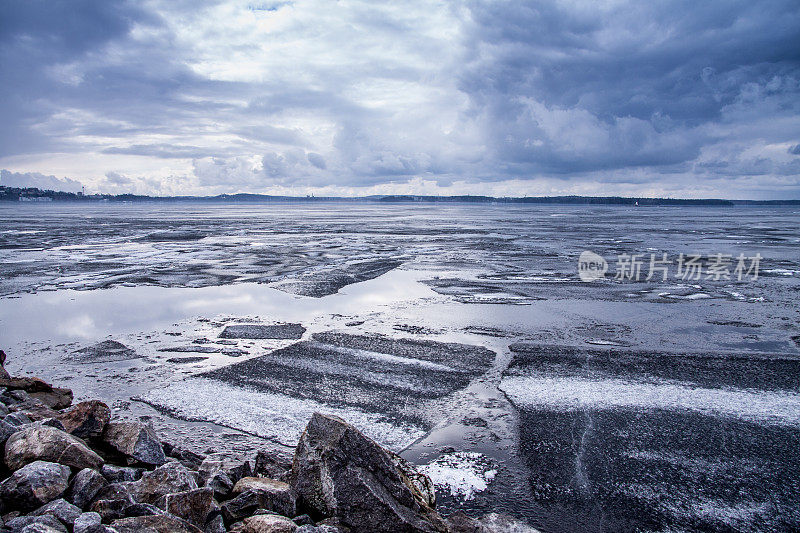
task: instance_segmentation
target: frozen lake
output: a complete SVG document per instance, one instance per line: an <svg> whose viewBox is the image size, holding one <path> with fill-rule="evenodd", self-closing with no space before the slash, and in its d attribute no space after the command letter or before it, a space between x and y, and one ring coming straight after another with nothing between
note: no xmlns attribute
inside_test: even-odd
<svg viewBox="0 0 800 533"><path fill-rule="evenodd" d="M493 205L424 205L353 203L249 205L209 204L0 205L0 346L9 354L9 371L36 375L74 389L78 398L104 398L121 417L148 417L158 429L191 439L195 447L243 452L257 446L289 452L312 411L337 413L423 468L436 481L443 509L498 510L518 515L544 531L786 530L800 528L800 458L800 212L795 208L659 208ZM578 277L578 256L587 249L608 260L608 272L597 281L583 282ZM634 254L641 258L641 276L615 276ZM726 277L714 266L716 254L730 256ZM647 281L651 258L666 261ZM696 253L701 276L685 271ZM735 272L740 254L751 272Z"/></svg>

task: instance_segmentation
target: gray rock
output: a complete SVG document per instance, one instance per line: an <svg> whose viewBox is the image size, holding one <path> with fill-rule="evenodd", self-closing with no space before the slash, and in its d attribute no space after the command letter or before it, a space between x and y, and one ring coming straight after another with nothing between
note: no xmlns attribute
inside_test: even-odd
<svg viewBox="0 0 800 533"><path fill-rule="evenodd" d="M100 526L101 522L101 518L98 513L90 512L86 512L78 516L75 520L73 528L73 533L89 533L90 530L96 526Z"/></svg>
<svg viewBox="0 0 800 533"><path fill-rule="evenodd" d="M85 468L79 472L74 476L67 494L67 500L76 506L81 509L86 509L90 503L94 500L98 493L108 485L108 481L97 471L90 468Z"/></svg>
<svg viewBox="0 0 800 533"><path fill-rule="evenodd" d="M222 515L220 514L215 514L208 520L204 528L204 533L227 533Z"/></svg>
<svg viewBox="0 0 800 533"><path fill-rule="evenodd" d="M213 505L213 490L209 488L201 488L165 495L158 505L158 506L173 515L185 520L190 523L200 528L204 527Z"/></svg>
<svg viewBox="0 0 800 533"><path fill-rule="evenodd" d="M309 515L305 514L301 514L301 515L293 517L292 519L298 526L309 525L315 525L314 521Z"/></svg>
<svg viewBox="0 0 800 533"><path fill-rule="evenodd" d="M301 324L293 323L265 325L261 324L239 324L227 325L220 334L218 338L229 339L301 339L306 330Z"/></svg>
<svg viewBox="0 0 800 533"><path fill-rule="evenodd" d="M378 523L385 532L447 532L448 525L430 504L433 499L430 480L415 472L396 455L386 450L340 418L315 413L300 438L293 463L293 487L300 498L302 508L315 518L335 517L355 532L373 531Z"/></svg>
<svg viewBox="0 0 800 533"><path fill-rule="evenodd" d="M246 518L240 523L230 530L241 533L294 533L297 529L297 525L289 519L283 516L268 514L263 514Z"/></svg>
<svg viewBox="0 0 800 533"><path fill-rule="evenodd" d="M5 447L5 461L10 470L16 470L33 461L45 461L58 463L79 469L86 468L100 469L104 461L81 440L53 427L38 425L33 425L24 428L7 439Z"/></svg>
<svg viewBox="0 0 800 533"><path fill-rule="evenodd" d="M123 467L106 464L101 469L101 474L110 482L123 482L136 481L141 478L143 474L146 470L142 468L130 467Z"/></svg>
<svg viewBox="0 0 800 533"><path fill-rule="evenodd" d="M4 417L3 421L13 426L18 427L28 424L32 423L32 420L25 414L21 412L14 412Z"/></svg>
<svg viewBox="0 0 800 533"><path fill-rule="evenodd" d="M289 484L283 482L267 478L253 477L244 477L237 482L232 490L232 494L237 495L250 491L258 491L265 494L259 494L260 507L277 513L286 516L296 516L296 496Z"/></svg>
<svg viewBox="0 0 800 533"><path fill-rule="evenodd" d="M199 488L198 487L195 474L178 462L170 462L144 474L141 479L135 482L127 483L131 493L136 501L143 503L157 504L161 498L167 495Z"/></svg>
<svg viewBox="0 0 800 533"><path fill-rule="evenodd" d="M55 428L61 431L65 431L65 427L61 421L56 418L49 418L38 421L38 424Z"/></svg>
<svg viewBox="0 0 800 533"><path fill-rule="evenodd" d="M167 460L162 446L154 431L150 426L137 422L109 422L105 427L103 434L103 442L115 451L128 458L129 462L137 462L152 465L163 465Z"/></svg>
<svg viewBox="0 0 800 533"><path fill-rule="evenodd" d="M19 431L18 427L10 424L4 420L0 420L0 448L2 448L5 443L11 435Z"/></svg>
<svg viewBox="0 0 800 533"><path fill-rule="evenodd" d="M70 471L69 467L55 463L42 461L36 461L19 469L0 484L0 505L5 510L20 510L25 512L33 510L62 496L68 487Z"/></svg>
<svg viewBox="0 0 800 533"><path fill-rule="evenodd" d="M233 481L230 478L225 472L218 472L206 481L205 485L213 490L216 498L223 499L227 499L230 495L234 485Z"/></svg>
<svg viewBox="0 0 800 533"><path fill-rule="evenodd" d="M243 477L252 476L252 469L248 461L242 462L223 453L211 453L202 462L198 470L200 476L203 483L212 477L215 473L222 472L226 473L233 483L234 483Z"/></svg>
<svg viewBox="0 0 800 533"><path fill-rule="evenodd" d="M257 453L253 470L253 475L261 477L265 477L282 481L286 480L291 470L292 464L291 459L286 459L268 451L261 450Z"/></svg>
<svg viewBox="0 0 800 533"><path fill-rule="evenodd" d="M8 408L5 404L5 403L0 402L0 418L2 418L9 414L10 412Z"/></svg>
<svg viewBox="0 0 800 533"><path fill-rule="evenodd" d="M343 530L334 526L323 524L318 526L306 525L300 526L294 533L339 533L345 530Z"/></svg>
<svg viewBox="0 0 800 533"><path fill-rule="evenodd" d="M154 505L141 503L128 504L124 509L124 516L126 517L149 516L165 514L165 511Z"/></svg>
<svg viewBox="0 0 800 533"><path fill-rule="evenodd" d="M83 439L95 438L101 436L106 425L110 421L111 411L107 405L100 401L94 400L79 403L74 406L68 411L60 415L58 419L64 426L66 432Z"/></svg>
<svg viewBox="0 0 800 533"><path fill-rule="evenodd" d="M222 514L228 524L231 524L248 516L252 515L259 510L263 510L284 515L295 516L295 501L293 495L289 496L285 493L281 492L277 493L271 491L260 489L252 489L243 492L234 498L222 504Z"/></svg>
<svg viewBox="0 0 800 533"><path fill-rule="evenodd" d="M124 499L97 499L91 506L89 510L100 515L103 522L107 522L126 517L126 509L133 503Z"/></svg>
<svg viewBox="0 0 800 533"><path fill-rule="evenodd" d="M31 514L35 516L51 515L58 519L62 523L70 528L72 528L76 518L82 514L81 509L61 498L60 498L42 506Z"/></svg>
<svg viewBox="0 0 800 533"><path fill-rule="evenodd" d="M113 521L110 526L119 533L203 533L200 529L179 518L165 514L164 515L148 516L126 518Z"/></svg>
<svg viewBox="0 0 800 533"><path fill-rule="evenodd" d="M22 533L24 531L30 533L49 533L54 532L63 533L67 533L67 529L58 519L51 515L44 516L22 516L12 519L5 525L10 531Z"/></svg>

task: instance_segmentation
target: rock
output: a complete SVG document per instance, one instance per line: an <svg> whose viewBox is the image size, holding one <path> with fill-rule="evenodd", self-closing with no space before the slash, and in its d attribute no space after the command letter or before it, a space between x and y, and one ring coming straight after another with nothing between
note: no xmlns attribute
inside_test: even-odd
<svg viewBox="0 0 800 533"><path fill-rule="evenodd" d="M41 419L38 424L46 426L53 427L61 431L65 431L65 427L61 421L56 418Z"/></svg>
<svg viewBox="0 0 800 533"><path fill-rule="evenodd" d="M2 402L0 402L0 419L1 419L10 413L10 411L6 405Z"/></svg>
<svg viewBox="0 0 800 533"><path fill-rule="evenodd" d="M32 423L32 420L28 416L23 413L19 412L14 412L4 417L3 421L13 426L18 427L28 424Z"/></svg>
<svg viewBox="0 0 800 533"><path fill-rule="evenodd" d="M223 518L221 514L215 514L214 516L210 517L204 528L204 533L227 533L227 529L225 527Z"/></svg>
<svg viewBox="0 0 800 533"><path fill-rule="evenodd" d="M204 482L217 472L223 472L227 474L234 484L243 477L252 476L252 470L249 461L242 462L223 453L212 453L205 457L198 470L201 478Z"/></svg>
<svg viewBox="0 0 800 533"><path fill-rule="evenodd" d="M33 533L37 532L46 533L56 532L61 533L67 533L67 529L58 519L51 515L44 516L22 516L12 519L6 524L6 528L14 532L21 532Z"/></svg>
<svg viewBox="0 0 800 533"><path fill-rule="evenodd" d="M157 468L151 472L146 472L140 480L126 484L130 489L131 493L136 501L143 503L157 504L161 498L167 495L192 490L198 488L195 474L178 462L171 462Z"/></svg>
<svg viewBox="0 0 800 533"><path fill-rule="evenodd" d="M213 490L216 498L223 499L227 499L230 495L233 488L234 484L228 475L224 472L216 472L211 478L206 481L205 485Z"/></svg>
<svg viewBox="0 0 800 533"><path fill-rule="evenodd" d="M315 525L314 521L310 516L306 514L301 514L303 515L296 516L292 518L293 522L299 526L308 525Z"/></svg>
<svg viewBox="0 0 800 533"><path fill-rule="evenodd" d="M158 505L158 506L173 515L185 520L190 523L200 528L204 527L208 516L212 509L213 501L213 490L209 488L201 488L165 495Z"/></svg>
<svg viewBox="0 0 800 533"><path fill-rule="evenodd" d="M41 461L35 461L19 469L0 484L0 505L5 510L13 510L30 511L62 496L67 489L70 473L70 469L66 466L56 463Z"/></svg>
<svg viewBox="0 0 800 533"><path fill-rule="evenodd" d="M286 480L291 470L292 465L291 461L262 450L257 453L253 470L253 475L261 477L265 477L282 481Z"/></svg>
<svg viewBox="0 0 800 533"><path fill-rule="evenodd" d="M126 457L130 463L138 462L149 465L162 465L167 461L161 444L152 428L139 422L110 422L106 425L103 435L103 442L115 451Z"/></svg>
<svg viewBox="0 0 800 533"><path fill-rule="evenodd" d="M5 368L1 365L0 366L0 379L10 379L11 376L9 374Z"/></svg>
<svg viewBox="0 0 800 533"><path fill-rule="evenodd" d="M81 509L86 509L90 503L94 500L98 493L108 485L108 481L97 471L90 468L84 468L75 475L67 492L67 500L76 506Z"/></svg>
<svg viewBox="0 0 800 533"><path fill-rule="evenodd" d="M303 509L316 518L335 517L355 532L374 531L377 525L385 532L446 532L449 526L431 506L432 492L420 487L431 487L430 481L423 482L424 476L415 472L397 456L389 452L338 417L315 413L300 438L293 462L293 487L300 498Z"/></svg>
<svg viewBox="0 0 800 533"><path fill-rule="evenodd" d="M4 420L0 420L0 449L4 445L8 438L20 429L16 426L12 425Z"/></svg>
<svg viewBox="0 0 800 533"><path fill-rule="evenodd" d="M2 350L0 350L0 367L4 366L5 360L6 362L7 357L6 353Z"/></svg>
<svg viewBox="0 0 800 533"><path fill-rule="evenodd" d="M296 505L294 495L289 491L277 491L256 488L243 492L222 505L222 513L227 523L231 524L253 514L260 509L273 512L287 516L294 516L296 512Z"/></svg>
<svg viewBox="0 0 800 533"><path fill-rule="evenodd" d="M110 526L118 533L203 533L200 529L179 518L165 514L163 515L147 516L126 518L113 521Z"/></svg>
<svg viewBox="0 0 800 533"><path fill-rule="evenodd" d="M239 533L293 533L297 530L298 526L289 519L283 516L268 514L263 514L247 518L230 530Z"/></svg>
<svg viewBox="0 0 800 533"><path fill-rule="evenodd" d="M99 469L104 461L81 440L55 428L41 425L32 425L21 430L8 438L5 448L5 461L10 470L16 470L33 461L46 461L58 463L79 469L86 468Z"/></svg>
<svg viewBox="0 0 800 533"><path fill-rule="evenodd" d="M345 530L332 526L323 524L323 525L314 526L310 525L305 525L297 528L294 533L339 533Z"/></svg>
<svg viewBox="0 0 800 533"><path fill-rule="evenodd" d="M101 518L98 513L90 512L86 512L78 516L75 520L73 528L73 533L89 533L90 530L96 526L100 526L101 522Z"/></svg>
<svg viewBox="0 0 800 533"><path fill-rule="evenodd" d="M62 523L70 528L72 528L76 518L83 513L81 509L61 498L60 498L42 506L30 515L37 516L50 515L55 517Z"/></svg>
<svg viewBox="0 0 800 533"><path fill-rule="evenodd" d="M106 425L110 421L111 411L105 403L94 400L79 403L66 412L60 415L58 419L64 426L66 432L83 439L87 439L101 436Z"/></svg>
<svg viewBox="0 0 800 533"><path fill-rule="evenodd" d="M124 518L126 515L126 510L133 502L123 499L97 499L91 506L89 510L100 515L103 522L110 522L117 519Z"/></svg>
<svg viewBox="0 0 800 533"><path fill-rule="evenodd" d="M128 467L122 467L106 464L101 469L101 474L110 482L120 482L135 481L141 478L143 473L147 470L142 468Z"/></svg>
<svg viewBox="0 0 800 533"><path fill-rule="evenodd" d="M273 511L285 516L296 516L296 497L290 486L286 483L268 478L250 477L245 477L236 482L231 494L238 495L248 491L257 491L263 493L259 495L260 507L269 510Z"/></svg>
<svg viewBox="0 0 800 533"><path fill-rule="evenodd" d="M63 409L70 406L72 402L73 394L70 389L54 387L39 378L33 377L20 377L16 378L8 377L0 377L0 386L11 391L19 390L27 392L31 397L40 401L52 409Z"/></svg>

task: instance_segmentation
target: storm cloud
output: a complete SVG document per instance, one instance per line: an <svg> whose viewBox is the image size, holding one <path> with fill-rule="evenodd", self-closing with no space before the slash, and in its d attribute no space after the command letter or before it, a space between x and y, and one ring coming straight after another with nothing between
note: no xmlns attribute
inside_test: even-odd
<svg viewBox="0 0 800 533"><path fill-rule="evenodd" d="M526 195L567 193L780 198L800 195L800 7L794 1L542 2L475 1L394 3L301 1L291 2L148 1L8 1L0 4L0 63L5 79L0 89L0 167L18 173L69 175L94 190L198 194L245 191L287 194L348 194L397 193Z"/></svg>

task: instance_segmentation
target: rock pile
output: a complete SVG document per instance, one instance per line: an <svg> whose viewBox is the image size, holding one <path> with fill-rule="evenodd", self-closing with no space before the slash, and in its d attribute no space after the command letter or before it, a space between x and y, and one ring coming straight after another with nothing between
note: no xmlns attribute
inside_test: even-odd
<svg viewBox="0 0 800 533"><path fill-rule="evenodd" d="M435 493L430 480L397 455L385 449L336 416L314 414L300 440L292 463L260 451L252 462L237 462L222 454L200 455L160 441L151 427L140 422L112 421L110 408L98 400L72 405L72 391L51 386L38 378L13 378L4 370L5 354L0 350L0 449L3 453L0 469L0 532L41 533L223 533L229 531L245 533L385 532L451 532L534 531L511 519L492 514L477 520L461 514L446 520L435 510Z"/></svg>

